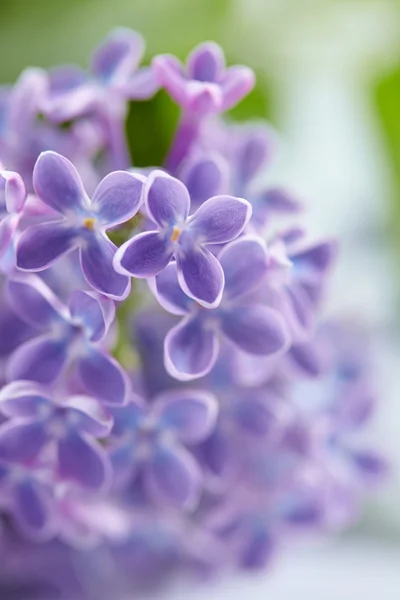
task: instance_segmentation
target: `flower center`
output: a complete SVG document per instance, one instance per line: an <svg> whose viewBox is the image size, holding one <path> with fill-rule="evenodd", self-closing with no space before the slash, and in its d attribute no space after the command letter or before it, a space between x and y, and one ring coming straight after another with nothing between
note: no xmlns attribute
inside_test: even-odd
<svg viewBox="0 0 400 600"><path fill-rule="evenodd" d="M87 229L91 231L93 231L95 227L96 219L92 217L87 217L89 218L85 218L83 222L83 226Z"/></svg>
<svg viewBox="0 0 400 600"><path fill-rule="evenodd" d="M170 240L171 242L175 242L179 239L181 232L181 230L177 227L175 226L173 229L173 231Z"/></svg>

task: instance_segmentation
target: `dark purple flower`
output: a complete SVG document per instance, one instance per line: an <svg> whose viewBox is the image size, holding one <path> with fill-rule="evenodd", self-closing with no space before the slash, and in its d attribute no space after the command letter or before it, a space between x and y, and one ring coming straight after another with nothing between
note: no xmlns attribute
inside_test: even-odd
<svg viewBox="0 0 400 600"><path fill-rule="evenodd" d="M178 59L170 55L160 55L154 58L152 63L157 77L160 83L177 103L182 107L184 111L198 114L217 113L228 110L234 106L245 96L250 92L254 85L255 79L253 71L247 67L242 66L226 67L223 51L216 43L206 42L196 47L189 55L185 66L182 65Z"/></svg>
<svg viewBox="0 0 400 600"><path fill-rule="evenodd" d="M170 374L181 380L190 380L207 374L215 363L219 353L219 338L223 337L248 354L267 356L283 352L288 348L289 340L285 323L278 311L256 301L250 295L263 281L269 269L269 259L266 247L260 238L246 236L224 247L219 255L219 259L225 274L225 287L222 301L218 309L210 311L204 309L184 294L178 284L178 268L176 263L171 263L156 279L152 288L162 306L171 313L184 316L181 322L170 330L165 339L165 367Z"/></svg>
<svg viewBox="0 0 400 600"><path fill-rule="evenodd" d="M42 280L33 275L26 276L8 281L8 293L13 309L19 317L37 330L39 336L21 345L10 357L7 370L9 380L30 380L45 384L54 383L69 366L77 368L81 381L87 393L100 400L111 404L124 404L127 392L127 377L117 361L98 345L104 338L114 318L115 310L114 304L109 298L97 297L94 292L77 291L72 294L68 307L62 304Z"/></svg>
<svg viewBox="0 0 400 600"><path fill-rule="evenodd" d="M5 255L10 246L14 234L18 225L25 202L26 198L26 192L24 184L21 177L15 172L3 170L0 164L0 259Z"/></svg>
<svg viewBox="0 0 400 600"><path fill-rule="evenodd" d="M16 381L5 386L0 393L0 412L9 419L0 426L0 460L28 465L40 460L44 456L50 445L56 450L56 457L54 466L55 472L61 481L71 481L87 488L97 490L106 486L111 474L105 451L94 439L108 435L112 427L112 418L96 400L85 396L72 396L59 400L54 397L55 393L31 381Z"/></svg>
<svg viewBox="0 0 400 600"><path fill-rule="evenodd" d="M175 257L179 284L184 292L204 307L213 308L220 303L224 286L224 274L218 259L207 249L206 245L226 243L238 237L243 230L251 215L251 207L246 200L229 196L216 196L209 199L190 217L190 197L188 191L182 182L160 171L153 171L142 188L146 211L158 230L138 234L119 248L114 259L115 268L120 273L142 278L147 278L159 275Z"/></svg>
<svg viewBox="0 0 400 600"><path fill-rule="evenodd" d="M185 447L197 444L209 436L215 425L218 407L216 400L212 394L199 390L183 390L170 391L159 396L148 406L138 398L133 399L129 405L115 412L115 424L113 433L117 440L111 451L111 455L116 475L121 481L131 478L138 468L142 468L145 488L152 500L158 503L192 508L198 501L201 489L201 472L195 459Z"/></svg>
<svg viewBox="0 0 400 600"><path fill-rule="evenodd" d="M100 183L94 193L92 200L88 198L76 169L66 158L53 152L45 152L38 158L33 175L34 186L38 197L57 213L62 220L54 220L30 227L22 234L18 242L17 253L17 264L20 269L27 271L42 271L53 263L61 256L75 249L79 249L82 270L88 282L95 290L112 298L120 300L128 296L130 289L130 278L115 272L112 263L116 247L107 237L106 230L126 222L135 215L140 205L143 177L122 171L110 173Z"/></svg>

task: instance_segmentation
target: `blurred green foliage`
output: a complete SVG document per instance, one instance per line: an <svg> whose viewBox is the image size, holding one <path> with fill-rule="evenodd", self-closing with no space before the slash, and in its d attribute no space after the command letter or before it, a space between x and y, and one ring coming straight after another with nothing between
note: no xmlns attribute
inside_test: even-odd
<svg viewBox="0 0 400 600"><path fill-rule="evenodd" d="M381 127L385 137L387 145L389 158L391 162L395 185L394 206L395 218L391 220L390 225L396 237L400 235L400 63L396 68L386 75L377 83L374 95L378 113L381 123Z"/></svg>

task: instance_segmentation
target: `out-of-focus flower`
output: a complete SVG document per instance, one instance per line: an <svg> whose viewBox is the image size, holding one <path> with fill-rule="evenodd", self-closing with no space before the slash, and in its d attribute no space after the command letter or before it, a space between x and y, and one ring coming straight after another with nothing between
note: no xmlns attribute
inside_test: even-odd
<svg viewBox="0 0 400 600"><path fill-rule="evenodd" d="M10 380L30 380L45 384L54 383L70 365L76 367L83 385L88 393L108 404L122 404L125 400L128 386L126 376L116 360L114 359L97 344L104 338L114 317L115 307L110 299L96 296L93 292L79 291L74 292L67 307L60 302L42 280L32 274L8 281L8 292L13 308L19 317L37 330L38 336L18 347L9 359L7 371Z"/></svg>

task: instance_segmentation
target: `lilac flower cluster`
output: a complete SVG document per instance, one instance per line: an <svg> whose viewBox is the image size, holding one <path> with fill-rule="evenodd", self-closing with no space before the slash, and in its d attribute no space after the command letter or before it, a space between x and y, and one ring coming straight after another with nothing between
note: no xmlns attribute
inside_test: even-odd
<svg viewBox="0 0 400 600"><path fill-rule="evenodd" d="M355 444L373 412L375 398L364 341L346 326L318 324L320 309L336 250L334 240L310 241L296 223L302 204L291 190L262 181L275 153L275 137L263 124L234 125L221 115L241 100L254 86L254 74L244 66L226 67L222 49L212 42L199 45L183 65L173 56L156 56L150 67L138 68L145 45L138 33L119 28L94 52L88 72L76 67L25 70L15 85L0 91L0 494L3 536L0 587L17 581L39 597L117 599L136 585L154 584L175 570L195 569L201 573L224 569L265 567L277 548L299 533L328 532L348 524L358 512L364 492L386 474L385 460L372 449ZM132 168L124 132L129 100L148 99L162 87L181 108L181 120L164 165Z"/></svg>

